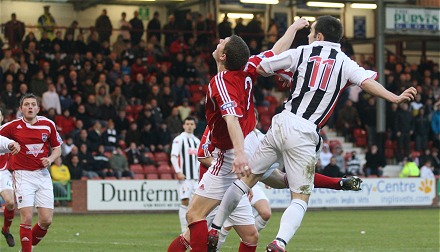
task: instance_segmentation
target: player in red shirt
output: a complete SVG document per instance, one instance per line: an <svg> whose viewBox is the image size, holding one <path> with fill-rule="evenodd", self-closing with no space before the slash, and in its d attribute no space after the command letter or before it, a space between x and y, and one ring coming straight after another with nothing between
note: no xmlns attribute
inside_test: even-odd
<svg viewBox="0 0 440 252"><path fill-rule="evenodd" d="M362 181L359 177L339 178L335 178L316 173L314 179L315 188L324 188L338 190L351 190L356 191L361 190L361 185ZM199 178L200 180L207 171L213 159L211 153L213 150L210 140L210 134L209 127L206 127L201 139L198 151L198 159L200 163L199 172ZM271 174L266 178L262 181L273 188L289 188L286 174L282 172L275 166L265 174ZM169 252L183 252L190 249L190 236L188 228L186 231L173 240L168 249ZM271 215L270 208L267 201L266 206L263 201L262 204L253 206L260 216L262 211L265 212L266 218L264 221L267 222ZM224 226L219 234L219 241L218 250L220 246L220 240L225 239L227 234L232 227ZM249 155L256 150L257 143L251 143L245 141L245 145L250 144L255 146L245 148L250 152L246 153ZM257 130L253 130L258 136L260 142L262 139L262 133ZM255 224L258 230L263 229L265 225L265 223L258 228L257 221ZM208 222L209 224L213 217L211 212L207 218L207 220L212 217ZM256 116L258 121L258 115L256 111ZM232 220L230 224L234 224Z"/></svg>
<svg viewBox="0 0 440 252"><path fill-rule="evenodd" d="M286 33L270 51L254 57L249 58L249 49L244 41L239 36L232 36L221 40L213 54L217 64L218 72L210 82L207 93L206 110L207 123L211 131L211 142L214 148L212 152L213 160L211 166L200 182L195 195L190 203L186 217L189 224L192 251L207 251L207 243L208 232L205 218L220 202L226 189L236 180L238 174L247 175L250 171L248 167L248 160L244 151L244 138L254 129L255 121L253 98L253 85L257 77L256 68L262 58L277 54L289 48L298 29L301 29L309 23L305 20L301 19L289 27ZM242 240L239 251L255 251L258 238L258 233L254 225L240 226L248 231L240 232Z"/></svg>
<svg viewBox="0 0 440 252"><path fill-rule="evenodd" d="M17 205L20 212L21 223L20 226L20 239L23 252L31 252L33 246L37 245L46 234L49 227L52 221L54 205L53 185L48 168L61 154L61 148L62 140L57 131L54 123L45 117L37 116L40 108L40 103L37 97L32 94L26 94L20 101L20 111L24 117L12 121L4 125L0 130L0 134L18 142L21 148L20 152L10 159L10 167L13 171L14 186ZM35 203L38 214L38 222L32 227L33 208Z"/></svg>
<svg viewBox="0 0 440 252"><path fill-rule="evenodd" d="M10 232L9 229L12 223L12 221L15 215L15 202L12 182L12 178L11 173L7 170L8 161L10 157L10 153L0 153L0 194L5 202L5 207L3 215L4 215L4 223L1 232L5 238L8 246L12 247L15 246L14 238ZM0 126L3 120L3 113L0 108Z"/></svg>

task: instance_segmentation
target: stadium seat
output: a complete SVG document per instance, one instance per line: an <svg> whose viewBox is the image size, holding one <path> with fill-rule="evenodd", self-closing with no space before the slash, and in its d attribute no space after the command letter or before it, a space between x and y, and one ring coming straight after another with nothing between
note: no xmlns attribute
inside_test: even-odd
<svg viewBox="0 0 440 252"><path fill-rule="evenodd" d="M263 131L265 131L266 132L269 128L271 124L271 118L272 120L271 116L270 116L264 115L266 116L260 116L260 121Z"/></svg>
<svg viewBox="0 0 440 252"><path fill-rule="evenodd" d="M364 147L367 146L367 132L364 130L359 128L355 128L357 129L354 129L353 133L355 140L355 142L356 146L360 147Z"/></svg>
<svg viewBox="0 0 440 252"><path fill-rule="evenodd" d="M154 154L150 152L144 152L144 155L150 159L153 160L155 160Z"/></svg>
<svg viewBox="0 0 440 252"><path fill-rule="evenodd" d="M172 174L164 173L165 174L160 174L160 179L165 180L171 180L173 179L173 175Z"/></svg>
<svg viewBox="0 0 440 252"><path fill-rule="evenodd" d="M144 174L134 174L134 179L137 180L141 180L145 179L145 178Z"/></svg>
<svg viewBox="0 0 440 252"><path fill-rule="evenodd" d="M157 174L147 174L146 177L146 179L151 180L155 180L159 179L159 175Z"/></svg>
<svg viewBox="0 0 440 252"><path fill-rule="evenodd" d="M116 180L117 178L113 176L109 177L105 177L105 180Z"/></svg>
<svg viewBox="0 0 440 252"><path fill-rule="evenodd" d="M81 180L88 180L88 177L87 176L83 176L82 175Z"/></svg>
<svg viewBox="0 0 440 252"><path fill-rule="evenodd" d="M330 151L331 152L333 153L334 148L337 146L343 147L342 146L342 145L340 141L338 140L329 140L328 145L329 143Z"/></svg>
<svg viewBox="0 0 440 252"><path fill-rule="evenodd" d="M154 153L154 159L156 162L163 161L167 161L167 162L169 161L169 157L168 157L167 153L163 152L158 152Z"/></svg>
<svg viewBox="0 0 440 252"><path fill-rule="evenodd" d="M130 166L130 171L131 171L135 174L142 174L143 176L144 172L143 168L141 164L133 164L131 165Z"/></svg>
<svg viewBox="0 0 440 252"><path fill-rule="evenodd" d="M158 168L157 172L159 173L157 174L162 174L166 173L171 174L175 172L167 165L160 165Z"/></svg>
<svg viewBox="0 0 440 252"><path fill-rule="evenodd" d="M389 148L386 148L385 151L385 157L388 159L393 159L394 157L394 150Z"/></svg>
<svg viewBox="0 0 440 252"><path fill-rule="evenodd" d="M158 172L156 167L153 165L148 165L144 166L144 174L157 174L157 172Z"/></svg>

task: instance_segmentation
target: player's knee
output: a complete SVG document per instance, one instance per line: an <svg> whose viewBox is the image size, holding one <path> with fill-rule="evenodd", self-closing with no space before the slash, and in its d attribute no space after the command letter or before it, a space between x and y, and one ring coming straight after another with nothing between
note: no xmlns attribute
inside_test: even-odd
<svg viewBox="0 0 440 252"><path fill-rule="evenodd" d="M49 228L52 223L52 220L47 220L39 223L40 227L46 230Z"/></svg>
<svg viewBox="0 0 440 252"><path fill-rule="evenodd" d="M258 236L258 231L255 229L253 229L252 232L245 232L247 233L243 236L245 237L241 237L243 241L249 244L257 244L258 242L259 234Z"/></svg>
<svg viewBox="0 0 440 252"><path fill-rule="evenodd" d="M15 208L15 202L13 201L7 201L5 205L5 207L9 210L14 210Z"/></svg>
<svg viewBox="0 0 440 252"><path fill-rule="evenodd" d="M262 212L259 212L259 214L264 221L268 221L270 219L271 215L271 210L269 207L268 209L264 209L260 211Z"/></svg>

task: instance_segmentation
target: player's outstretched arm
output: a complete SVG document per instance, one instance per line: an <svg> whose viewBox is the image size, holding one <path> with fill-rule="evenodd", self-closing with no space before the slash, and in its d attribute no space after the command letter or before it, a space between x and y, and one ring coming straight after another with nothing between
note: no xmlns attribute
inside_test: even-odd
<svg viewBox="0 0 440 252"><path fill-rule="evenodd" d="M302 18L297 19L292 25L289 26L285 33L274 45L272 49L271 49L273 53L277 55L284 51L288 50L292 44L295 37L297 31L300 30L309 25L309 23L306 19Z"/></svg>
<svg viewBox="0 0 440 252"><path fill-rule="evenodd" d="M381 84L376 81L372 79L366 79L366 80L362 82L361 88L365 91L373 95L384 99L391 102L399 104L401 103L408 102L414 100L417 93L417 90L413 87L411 87L407 89L400 95L399 96L385 89Z"/></svg>

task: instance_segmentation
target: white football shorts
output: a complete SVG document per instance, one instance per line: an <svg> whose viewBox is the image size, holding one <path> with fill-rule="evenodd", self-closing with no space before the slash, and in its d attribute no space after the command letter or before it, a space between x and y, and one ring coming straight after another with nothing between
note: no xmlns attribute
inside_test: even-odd
<svg viewBox="0 0 440 252"><path fill-rule="evenodd" d="M4 191L5 190L13 190L12 176L10 172L9 171L5 169L6 170L0 170L0 193Z"/></svg>
<svg viewBox="0 0 440 252"><path fill-rule="evenodd" d="M198 181L196 180L180 180L179 183L179 200L187 199L191 199L192 197L192 196L197 188L198 184Z"/></svg>
<svg viewBox="0 0 440 252"><path fill-rule="evenodd" d="M47 168L33 171L21 170L14 170L13 175L14 187L18 209L25 207L33 207L31 206L53 209L54 207L54 197L52 180L49 172Z"/></svg>
<svg viewBox="0 0 440 252"><path fill-rule="evenodd" d="M254 174L264 174L270 166L281 158L283 159L289 183L290 190L295 193L307 194L311 194L313 189L313 185L315 166L319 156L320 148L320 137L317 131L317 126L311 122L288 111L284 111L274 116L272 120L272 124L264 139L260 143L256 152L250 160L250 166Z"/></svg>

